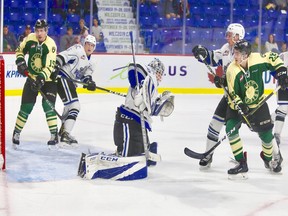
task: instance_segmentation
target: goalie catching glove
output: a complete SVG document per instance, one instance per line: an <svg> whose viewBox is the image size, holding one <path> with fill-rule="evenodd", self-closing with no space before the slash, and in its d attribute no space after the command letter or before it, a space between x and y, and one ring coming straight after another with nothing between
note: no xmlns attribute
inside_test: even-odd
<svg viewBox="0 0 288 216"><path fill-rule="evenodd" d="M95 91L96 89L96 83L93 81L91 76L89 75L81 79L85 84L83 87L83 88L87 88L87 90L91 91Z"/></svg>
<svg viewBox="0 0 288 216"><path fill-rule="evenodd" d="M172 113L174 109L174 95L169 91L164 91L156 100L156 102L153 107L152 115L156 116L160 116L161 118L170 116Z"/></svg>

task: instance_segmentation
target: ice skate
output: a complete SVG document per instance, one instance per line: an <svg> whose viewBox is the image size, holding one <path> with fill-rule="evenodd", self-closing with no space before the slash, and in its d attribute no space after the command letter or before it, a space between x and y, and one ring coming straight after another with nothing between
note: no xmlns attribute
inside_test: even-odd
<svg viewBox="0 0 288 216"><path fill-rule="evenodd" d="M61 136L60 140L62 148L63 147L70 147L68 146L77 147L78 145L78 141L72 136L67 132L65 130Z"/></svg>
<svg viewBox="0 0 288 216"><path fill-rule="evenodd" d="M12 141L12 147L15 149L17 149L20 143L20 133L19 133L14 130L13 132Z"/></svg>
<svg viewBox="0 0 288 216"><path fill-rule="evenodd" d="M247 173L249 169L248 170L247 159L245 152L244 154L244 158L241 159L235 167L228 170L228 179L234 180L237 179L247 179L248 177Z"/></svg>
<svg viewBox="0 0 288 216"><path fill-rule="evenodd" d="M50 150L54 148L56 148L56 143L57 145L59 141L58 140L58 132L54 133L56 134L51 134L51 138L50 139L47 143L48 147Z"/></svg>
<svg viewBox="0 0 288 216"><path fill-rule="evenodd" d="M263 151L261 151L260 156L262 159L264 163L265 168L270 170L275 173L277 173L281 172L282 168L281 166L283 159L281 154L279 150L279 152L277 156L272 160L270 160L270 161L265 158L264 155Z"/></svg>
<svg viewBox="0 0 288 216"><path fill-rule="evenodd" d="M281 172L282 168L281 166L283 159L281 154L280 151L279 152L271 162L270 165L272 169L272 170L274 173L278 173Z"/></svg>
<svg viewBox="0 0 288 216"><path fill-rule="evenodd" d="M199 161L199 165L200 165L199 169L202 170L203 170L207 169L211 167L211 164L213 160L213 154L210 154L208 155L204 158Z"/></svg>

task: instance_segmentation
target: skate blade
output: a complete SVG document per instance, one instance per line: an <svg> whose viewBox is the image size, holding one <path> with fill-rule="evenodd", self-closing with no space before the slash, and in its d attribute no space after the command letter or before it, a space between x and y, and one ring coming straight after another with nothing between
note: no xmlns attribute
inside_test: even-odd
<svg viewBox="0 0 288 216"><path fill-rule="evenodd" d="M51 151L55 150L58 150L59 148L60 147L56 144L57 145L48 145L48 150L53 150Z"/></svg>
<svg viewBox="0 0 288 216"><path fill-rule="evenodd" d="M57 145L59 145L59 148L66 149L74 149L79 147L79 144L74 144L76 143L70 144L69 144L65 142L61 142Z"/></svg>
<svg viewBox="0 0 288 216"><path fill-rule="evenodd" d="M15 150L17 150L19 146L18 144L12 144L12 148Z"/></svg>
<svg viewBox="0 0 288 216"><path fill-rule="evenodd" d="M237 174L233 175L235 174L228 174L228 179L231 180L244 180L248 179L248 174L246 173L241 173Z"/></svg>
<svg viewBox="0 0 288 216"><path fill-rule="evenodd" d="M210 163L205 166L203 166L199 165L199 170L202 171L209 171L211 167L211 163Z"/></svg>

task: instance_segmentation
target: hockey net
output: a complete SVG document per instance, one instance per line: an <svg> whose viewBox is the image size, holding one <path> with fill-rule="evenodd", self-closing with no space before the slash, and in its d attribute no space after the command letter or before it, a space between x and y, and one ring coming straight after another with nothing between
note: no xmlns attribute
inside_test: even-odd
<svg viewBox="0 0 288 216"><path fill-rule="evenodd" d="M0 55L0 170L3 169L4 171L5 167L5 81L4 83L5 77L5 69L4 60L3 56Z"/></svg>

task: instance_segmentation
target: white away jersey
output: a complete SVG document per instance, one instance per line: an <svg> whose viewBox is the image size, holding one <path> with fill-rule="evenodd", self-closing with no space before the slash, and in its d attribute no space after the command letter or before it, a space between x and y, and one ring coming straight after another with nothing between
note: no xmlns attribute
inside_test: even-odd
<svg viewBox="0 0 288 216"><path fill-rule="evenodd" d="M65 73L65 75L72 78L72 79L76 79L80 80L83 76L87 76L88 75L92 76L92 73L96 70L96 66L90 59L91 56L87 57L83 46L79 44L76 44L66 50L59 53L58 55L60 55L64 58L65 62L65 63L64 67L63 65L61 71Z"/></svg>
<svg viewBox="0 0 288 216"><path fill-rule="evenodd" d="M223 68L225 74L228 66L234 59L234 52L232 47L230 47L228 43L226 43L219 49L211 51L213 52L213 61L218 65L212 65L214 66L221 65Z"/></svg>

